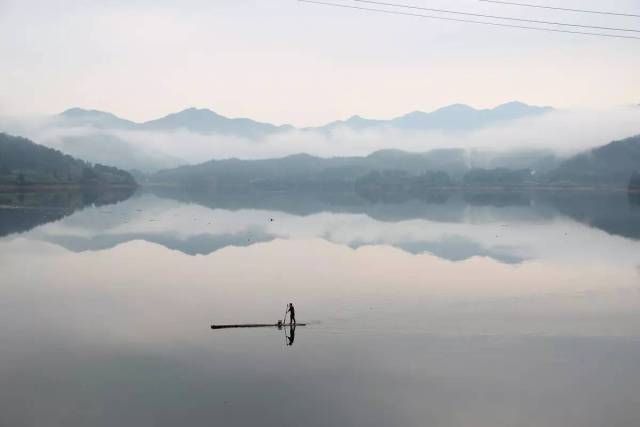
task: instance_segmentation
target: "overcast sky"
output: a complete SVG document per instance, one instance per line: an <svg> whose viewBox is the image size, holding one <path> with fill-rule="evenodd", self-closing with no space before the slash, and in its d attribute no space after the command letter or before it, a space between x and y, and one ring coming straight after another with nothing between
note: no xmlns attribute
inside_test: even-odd
<svg viewBox="0 0 640 427"><path fill-rule="evenodd" d="M428 111L457 101L477 107L489 107L512 100L564 108L603 109L640 102L640 40L614 39L500 28L388 15L311 5L287 0L0 0L0 115L56 113L73 106L106 110L139 122L192 106L209 108L228 116L247 116L259 120L300 125L314 125L356 114L378 119L417 110ZM606 17L494 5L473 0L397 0L401 3L473 12L609 26L640 28L640 18ZM639 0L531 0L535 3L640 13Z"/></svg>

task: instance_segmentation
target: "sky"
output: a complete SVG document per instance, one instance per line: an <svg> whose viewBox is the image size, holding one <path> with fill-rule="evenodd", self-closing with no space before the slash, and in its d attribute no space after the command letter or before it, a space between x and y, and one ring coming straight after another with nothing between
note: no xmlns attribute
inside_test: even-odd
<svg viewBox="0 0 640 427"><path fill-rule="evenodd" d="M565 109L606 109L640 103L640 41L501 28L327 7L288 0L0 0L0 116L54 114L71 107L102 109L139 122L190 107L208 108L229 117L246 117L278 124L288 123L300 126L319 125L356 114L373 118L388 118L416 110L428 111L453 103L463 103L482 109L513 100ZM612 17L520 8L468 0L396 0L405 4L508 16L640 29L640 18ZM640 0L553 0L530 1L540 4L640 13ZM340 3L355 4L347 0L334 0Z"/></svg>

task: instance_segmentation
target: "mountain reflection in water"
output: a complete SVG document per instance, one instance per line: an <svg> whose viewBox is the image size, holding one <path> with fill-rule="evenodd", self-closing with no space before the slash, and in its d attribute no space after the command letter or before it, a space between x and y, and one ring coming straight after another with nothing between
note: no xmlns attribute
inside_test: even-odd
<svg viewBox="0 0 640 427"><path fill-rule="evenodd" d="M428 253L453 261L468 259L475 256L486 257L505 263L517 264L531 258L535 254L517 237L527 228L541 229L558 239L568 233L557 223L565 221L568 228L579 223L625 238L640 239L640 199L620 193L439 193L438 197L422 200L412 199L399 203L370 202L351 192L284 193L280 192L233 193L195 193L162 188L136 194L125 190L102 193L35 193L23 195L4 194L0 211L0 237L25 232L37 226L56 221L56 233L48 233L46 226L30 234L75 252L105 250L130 241L143 240L191 255L206 255L229 246L244 247L284 238L314 237L355 248L372 245L388 245L412 254Z"/></svg>
<svg viewBox="0 0 640 427"><path fill-rule="evenodd" d="M0 192L0 237L16 233L22 233L40 225L59 220L87 207L100 207L126 200L134 194L135 188L121 188L48 191L20 192Z"/></svg>

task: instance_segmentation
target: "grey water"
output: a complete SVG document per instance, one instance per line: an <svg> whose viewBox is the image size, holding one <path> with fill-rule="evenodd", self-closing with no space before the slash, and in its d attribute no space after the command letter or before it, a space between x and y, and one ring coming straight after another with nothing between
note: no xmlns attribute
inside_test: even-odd
<svg viewBox="0 0 640 427"><path fill-rule="evenodd" d="M54 194L0 195L0 425L5 426L416 426L569 426L640 426L640 201L625 194L553 193L433 194L421 199L368 198L346 193L191 193L166 189L121 195ZM288 329L210 330L211 323L276 323L290 301L296 305L298 321L310 324L296 329L293 343Z"/></svg>

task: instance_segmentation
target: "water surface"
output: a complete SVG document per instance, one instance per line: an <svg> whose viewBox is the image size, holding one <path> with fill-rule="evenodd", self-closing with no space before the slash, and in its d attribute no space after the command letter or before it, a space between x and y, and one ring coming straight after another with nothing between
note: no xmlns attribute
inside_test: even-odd
<svg viewBox="0 0 640 427"><path fill-rule="evenodd" d="M640 229L640 202L623 194L435 194L421 200L372 200L348 193L189 194L165 189L123 197L4 196L0 215L0 341L0 426L168 426L181 425L270 426L293 425L326 426L640 426ZM210 323L276 322L290 301L296 304L299 320L310 324L296 329L292 346L284 329L211 331Z"/></svg>

